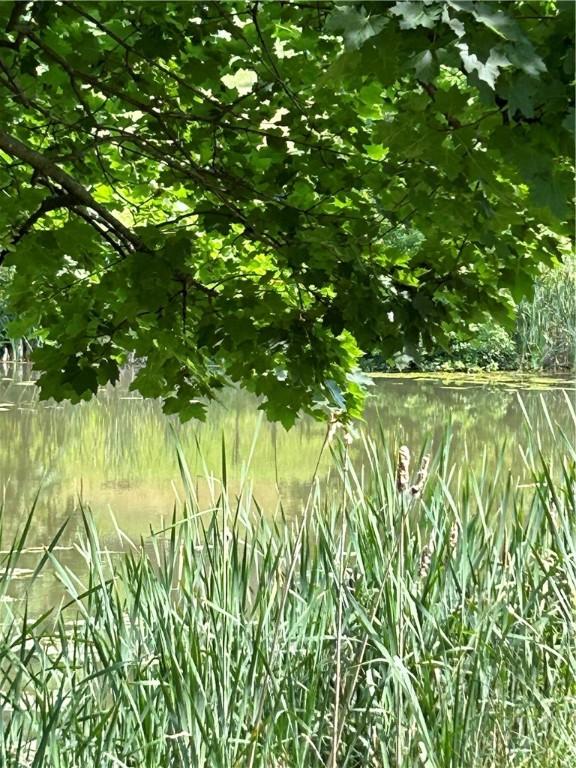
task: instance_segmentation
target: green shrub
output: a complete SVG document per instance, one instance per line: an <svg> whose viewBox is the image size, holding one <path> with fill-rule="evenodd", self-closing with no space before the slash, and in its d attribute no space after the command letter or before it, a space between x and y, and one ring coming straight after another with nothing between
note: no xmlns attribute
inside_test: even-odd
<svg viewBox="0 0 576 768"><path fill-rule="evenodd" d="M422 357L422 366L429 370L447 370L464 371L485 370L489 371L510 370L517 368L517 354L514 340L506 330L500 326L486 323L475 326L474 335L470 340L463 341L454 336L450 344L449 351L440 350L430 354L424 353Z"/></svg>

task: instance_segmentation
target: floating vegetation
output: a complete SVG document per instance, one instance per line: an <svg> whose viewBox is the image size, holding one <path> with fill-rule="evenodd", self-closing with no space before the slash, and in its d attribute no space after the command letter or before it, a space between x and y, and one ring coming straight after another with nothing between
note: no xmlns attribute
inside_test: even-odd
<svg viewBox="0 0 576 768"><path fill-rule="evenodd" d="M472 387L488 385L509 385L515 389L522 389L573 388L576 383L576 378L571 374L544 375L521 372L497 372L475 373L449 372L438 371L434 372L374 373L369 374L375 379L383 379L400 384L404 381L411 380L417 380L435 382L440 382L446 388Z"/></svg>

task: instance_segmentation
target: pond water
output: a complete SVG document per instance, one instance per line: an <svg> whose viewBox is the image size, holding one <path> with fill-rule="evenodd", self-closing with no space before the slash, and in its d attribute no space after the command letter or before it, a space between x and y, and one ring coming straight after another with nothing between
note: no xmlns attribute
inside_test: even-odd
<svg viewBox="0 0 576 768"><path fill-rule="evenodd" d="M95 400L77 405L39 401L29 366L5 365L0 383L0 488L4 502L2 547L6 547L38 496L36 509L27 546L43 548L66 519L70 521L60 544L71 546L81 528L80 500L91 508L104 546L114 549L120 546L113 515L122 531L135 540L168 521L177 502L182 499L174 434L178 434L201 500L208 505L210 492L207 475L221 476L222 440L224 436L229 487L233 493L239 489L252 445L253 452L249 473L259 506L274 513L280 498L287 512L297 513L305 500L325 434L325 425L306 419L287 433L282 427L262 420L253 397L234 389L222 394L221 403L211 406L206 424L182 424L162 414L159 402L144 400L129 391L131 374L128 370L117 387L103 389ZM392 452L405 442L417 453L426 440L438 448L447 427L452 426L454 455L465 455L469 464L479 466L485 455L494 462L506 440L505 461L521 481L522 463L519 449L527 424L519 396L529 417L542 435L544 453L554 441L542 405L543 401L552 421L566 430L573 429L568 400L574 401L574 385L569 377L546 378L493 375L474 378L445 375L436 377L401 375L376 378L362 428L385 441ZM350 451L361 464L362 444L356 440ZM78 556L73 548L62 556L73 565ZM320 467L320 478L327 476L329 456Z"/></svg>

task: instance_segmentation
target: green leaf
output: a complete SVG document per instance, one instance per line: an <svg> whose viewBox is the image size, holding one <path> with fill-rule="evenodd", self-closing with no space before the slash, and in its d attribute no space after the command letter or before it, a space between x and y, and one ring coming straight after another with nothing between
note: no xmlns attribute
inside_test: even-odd
<svg viewBox="0 0 576 768"><path fill-rule="evenodd" d="M252 90L258 79L257 73L253 70L240 68L232 74L225 75L220 78L223 84L228 88L235 89L240 95L244 95L248 93Z"/></svg>
<svg viewBox="0 0 576 768"><path fill-rule="evenodd" d="M439 66L436 58L431 50L426 50L416 55L413 60L413 67L417 77L422 80L429 82L433 80L439 74Z"/></svg>
<svg viewBox="0 0 576 768"><path fill-rule="evenodd" d="M507 56L496 48L492 48L486 61L482 62L475 53L470 53L468 44L464 43L456 45L460 52L460 57L467 73L471 73L476 72L480 80L484 81L494 90L495 84L501 69L509 67L511 63Z"/></svg>
<svg viewBox="0 0 576 768"><path fill-rule="evenodd" d="M400 18L400 28L407 30L415 29L421 27L432 29L435 25L442 12L440 5L432 4L428 2L412 0L403 0L402 2L398 2L390 9L390 13Z"/></svg>
<svg viewBox="0 0 576 768"><path fill-rule="evenodd" d="M499 8L495 2L490 5L486 3L481 3L449 2L453 7L461 9L472 14L475 20L494 32L498 36L506 40L518 41L523 39L523 35L518 24L512 16Z"/></svg>
<svg viewBox="0 0 576 768"><path fill-rule="evenodd" d="M383 160L387 156L389 152L389 148L384 146L380 144L373 144L369 145L365 145L364 148L367 154L371 159L376 160Z"/></svg>
<svg viewBox="0 0 576 768"><path fill-rule="evenodd" d="M357 50L369 39L379 34L389 21L382 15L369 16L363 6L351 5L340 6L328 17L325 27L327 32L342 33L346 46L350 50Z"/></svg>

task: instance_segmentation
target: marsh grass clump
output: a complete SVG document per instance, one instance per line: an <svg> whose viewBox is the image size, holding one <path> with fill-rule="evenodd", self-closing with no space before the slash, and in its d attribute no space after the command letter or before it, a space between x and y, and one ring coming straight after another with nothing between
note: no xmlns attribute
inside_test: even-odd
<svg viewBox="0 0 576 768"><path fill-rule="evenodd" d="M364 471L351 462L347 446L334 458L333 493L326 497L319 483L312 483L309 500L299 519L266 518L247 491L233 501L226 492L226 471L223 465L222 491L208 511L198 508L191 483L184 513L113 561L103 555L92 518L85 512L83 553L89 576L82 582L58 560L54 544L46 550L34 576L49 567L59 575L68 597L41 617L6 611L0 638L0 765L10 768L135 767L386 768L568 768L576 764L576 645L576 519L574 446L566 441L560 475L534 451L524 453L532 469L533 488L528 489L463 472L456 483L446 454L432 460L421 494L411 495L408 477L400 494L393 460L373 442L364 441ZM2 581L4 593L25 542L25 529L4 560ZM434 543L423 568L423 553Z"/></svg>
<svg viewBox="0 0 576 768"><path fill-rule="evenodd" d="M552 270L536 284L532 301L523 301L518 310L516 337L520 366L524 368L573 371L576 365L576 257L572 254L566 256L562 269Z"/></svg>

